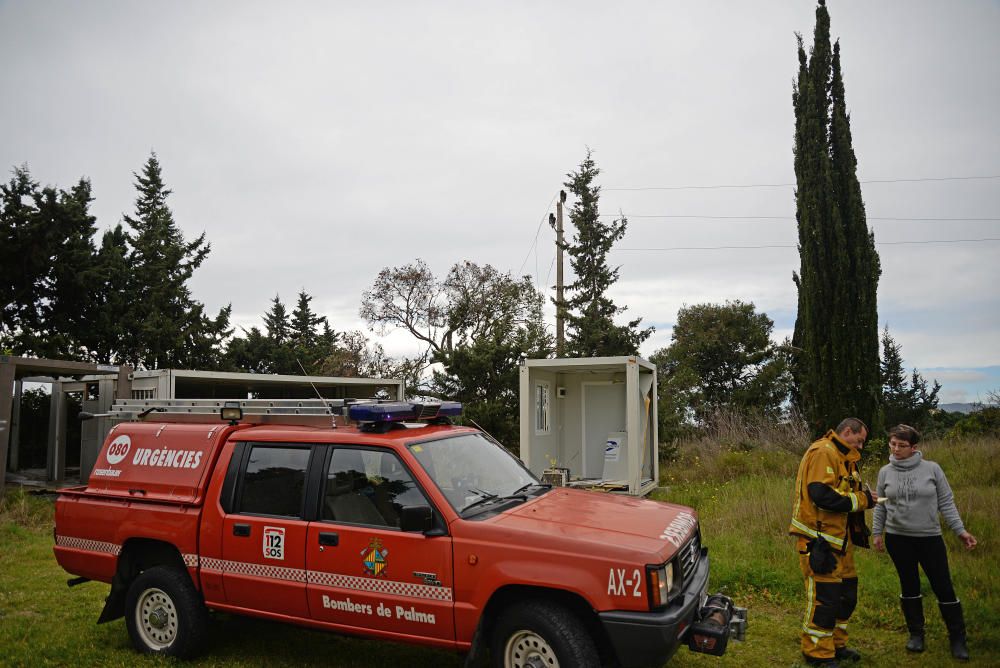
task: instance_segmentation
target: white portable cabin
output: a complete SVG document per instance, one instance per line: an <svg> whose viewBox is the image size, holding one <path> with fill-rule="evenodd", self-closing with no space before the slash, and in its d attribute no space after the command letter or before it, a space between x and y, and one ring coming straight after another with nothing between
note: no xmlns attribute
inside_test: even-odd
<svg viewBox="0 0 1000 668"><path fill-rule="evenodd" d="M524 359L520 368L520 456L529 470L538 475L551 468L569 469L570 484L623 490L633 495L646 495L656 487L659 476L657 419L656 366L637 356L588 358Z"/></svg>

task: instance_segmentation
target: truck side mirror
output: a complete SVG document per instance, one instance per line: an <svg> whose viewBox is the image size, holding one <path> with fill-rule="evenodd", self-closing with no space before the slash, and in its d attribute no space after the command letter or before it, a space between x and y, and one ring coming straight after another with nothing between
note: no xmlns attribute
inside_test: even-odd
<svg viewBox="0 0 1000 668"><path fill-rule="evenodd" d="M403 532L425 532L431 530L434 525L434 521L433 510L428 505L420 505L418 506L407 506L402 508L400 516L400 527Z"/></svg>

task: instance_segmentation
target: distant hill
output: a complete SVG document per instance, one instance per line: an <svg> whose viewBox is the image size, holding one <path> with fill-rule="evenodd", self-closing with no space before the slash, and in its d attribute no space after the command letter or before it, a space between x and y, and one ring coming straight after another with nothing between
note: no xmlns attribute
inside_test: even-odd
<svg viewBox="0 0 1000 668"><path fill-rule="evenodd" d="M938 408L945 411L950 412L970 413L977 410L977 405L970 403L949 403L947 404L939 404Z"/></svg>

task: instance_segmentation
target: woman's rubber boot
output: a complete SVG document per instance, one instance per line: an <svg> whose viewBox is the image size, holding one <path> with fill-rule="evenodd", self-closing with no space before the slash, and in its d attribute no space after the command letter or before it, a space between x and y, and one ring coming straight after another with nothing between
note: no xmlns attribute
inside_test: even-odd
<svg viewBox="0 0 1000 668"><path fill-rule="evenodd" d="M919 595L915 597L900 597L900 601L909 634L909 638L906 644L906 650L913 652L923 652L925 648L924 645L924 629L925 621L922 603L922 596Z"/></svg>
<svg viewBox="0 0 1000 668"><path fill-rule="evenodd" d="M939 603L939 607L949 635L952 656L956 659L965 661L969 659L969 654L966 642L966 630L962 608L960 600L948 603Z"/></svg>

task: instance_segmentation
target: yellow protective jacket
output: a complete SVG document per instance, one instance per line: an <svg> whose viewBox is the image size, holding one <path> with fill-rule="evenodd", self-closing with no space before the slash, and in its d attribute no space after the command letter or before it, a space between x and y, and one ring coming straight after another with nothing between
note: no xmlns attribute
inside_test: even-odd
<svg viewBox="0 0 1000 668"><path fill-rule="evenodd" d="M863 511L872 505L872 497L863 491L857 463L861 453L845 444L832 430L809 446L800 463L795 484L795 501L789 534L812 538L821 535L839 552L844 552L849 541L867 548L867 528L864 523Z"/></svg>

